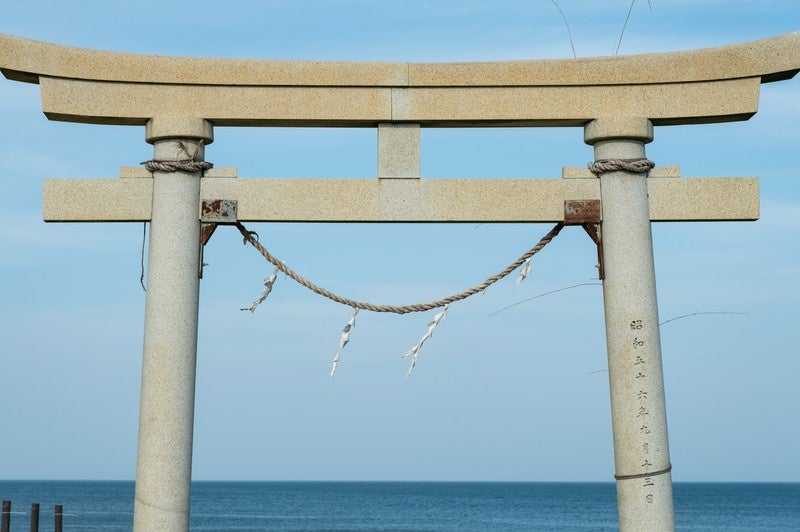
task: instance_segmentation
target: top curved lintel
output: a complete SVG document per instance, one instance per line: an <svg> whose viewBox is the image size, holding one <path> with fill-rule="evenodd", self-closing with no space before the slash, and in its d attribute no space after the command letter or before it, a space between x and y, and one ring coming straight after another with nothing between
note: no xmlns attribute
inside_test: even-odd
<svg viewBox="0 0 800 532"><path fill-rule="evenodd" d="M191 85L389 87L554 86L627 85L696 82L759 77L762 83L791 78L800 70L800 31L767 39L728 46L687 51L624 56L569 59L463 63L395 63L292 61L197 58L133 54L69 47L0 34L0 69L7 78L38 84L39 76L98 81Z"/></svg>

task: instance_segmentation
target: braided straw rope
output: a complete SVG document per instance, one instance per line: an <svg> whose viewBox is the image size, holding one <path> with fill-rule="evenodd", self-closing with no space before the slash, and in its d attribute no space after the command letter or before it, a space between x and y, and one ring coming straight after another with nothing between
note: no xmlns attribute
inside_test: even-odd
<svg viewBox="0 0 800 532"><path fill-rule="evenodd" d="M152 173L158 171L160 172L171 173L180 171L189 173L202 172L213 168L213 164L202 160L199 156L201 150L205 143L205 140L200 140L191 154L189 148L181 141L177 141L177 145L185 154L188 158L179 160L149 160L141 163L147 171Z"/></svg>
<svg viewBox="0 0 800 532"><path fill-rule="evenodd" d="M619 171L624 171L634 173L644 173L655 167L655 163L649 159L643 158L636 158L632 159L601 159L587 164L587 168L596 175Z"/></svg>
<svg viewBox="0 0 800 532"><path fill-rule="evenodd" d="M213 168L213 163L202 161L198 161L191 159L183 159L185 160L164 161L150 160L140 163L144 165L146 170L151 173L157 171L170 173L179 171L192 173L205 171Z"/></svg>
<svg viewBox="0 0 800 532"><path fill-rule="evenodd" d="M331 300L356 309L378 312L401 314L426 311L443 307L451 303L462 300L481 292L499 280L505 277L546 246L564 227L564 223L558 223L532 248L502 271L488 278L481 283L469 289L442 299L425 303L401 306L385 305L378 305L362 302L339 296L307 280L270 254L262 244L242 224L237 222L236 226L241 233L246 243L250 243L264 258L289 277L310 290Z"/></svg>

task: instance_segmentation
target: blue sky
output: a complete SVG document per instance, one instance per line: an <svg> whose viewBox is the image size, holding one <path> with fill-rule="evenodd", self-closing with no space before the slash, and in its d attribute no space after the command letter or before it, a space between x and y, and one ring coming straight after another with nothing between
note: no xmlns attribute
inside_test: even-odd
<svg viewBox="0 0 800 532"><path fill-rule="evenodd" d="M334 381L327 374L349 309L324 300L280 276L271 296L254 315L238 311L257 297L271 268L229 228L218 231L205 251L208 265L201 289L194 465L194 479L489 480L611 481L613 460L601 288L589 285L537 299L490 317L492 312L533 295L596 279L594 248L580 229L567 229L534 260L532 276L518 287L511 277L479 296L451 307L409 379L401 356L424 332L432 313L399 317L361 313ZM0 79L0 163L5 224L0 225L0 315L4 346L0 353L0 452L3 478L130 479L134 478L145 293L139 285L142 224L44 224L41 220L42 177L109 177L152 156L142 128L52 123L41 114L38 87ZM653 229L661 321L695 312L730 312L675 320L661 328L673 473L675 481L799 481L797 376L800 371L796 310L800 304L800 187L796 167L796 124L800 117L800 81L763 85L759 113L746 123L659 127L647 155L659 165L681 164L685 176L760 176L762 217L757 223L656 223ZM571 57L563 19L550 1L384 0L177 2L136 1L74 2L3 0L0 32L62 44L140 53L278 59L456 61ZM433 299L469 287L509 264L550 228L546 225L348 225L252 224L269 250L315 282L354 298L397 304ZM422 130L422 177L559 177L562 165L582 166L593 157L580 128ZM377 171L375 129L217 129L206 158L219 166L238 166L241 177L373 177ZM658 52L737 43L800 30L800 3L794 1L652 0L635 4L619 50L623 54ZM579 56L611 55L629 7L628 0L561 0Z"/></svg>

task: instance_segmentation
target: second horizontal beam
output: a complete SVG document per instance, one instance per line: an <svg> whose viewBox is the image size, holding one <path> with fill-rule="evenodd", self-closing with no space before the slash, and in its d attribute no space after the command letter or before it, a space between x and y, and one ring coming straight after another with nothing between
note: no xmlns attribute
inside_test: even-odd
<svg viewBox="0 0 800 532"><path fill-rule="evenodd" d="M201 198L238 201L238 220L243 221L288 222L381 222L468 223L559 222L564 220L564 201L600 199L599 179L290 179L280 178L207 178L202 180ZM648 182L651 220L656 221L702 221L755 220L759 215L758 178L650 178ZM145 221L150 219L152 179L48 179L44 181L43 217L48 222Z"/></svg>

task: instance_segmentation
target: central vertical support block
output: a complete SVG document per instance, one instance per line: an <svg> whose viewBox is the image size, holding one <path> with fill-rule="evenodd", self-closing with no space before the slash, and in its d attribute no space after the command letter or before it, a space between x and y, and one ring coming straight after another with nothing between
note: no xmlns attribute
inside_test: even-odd
<svg viewBox="0 0 800 532"><path fill-rule="evenodd" d="M415 123L383 123L378 125L378 177L383 179L388 178L420 178L420 125Z"/></svg>
<svg viewBox="0 0 800 532"><path fill-rule="evenodd" d="M154 175L145 321L134 517L134 531L188 531L189 525L199 294L200 190L201 172L174 171L170 172L155 171ZM203 160L203 147L213 140L211 123L199 118L154 118L147 123L146 140L154 145L154 161Z"/></svg>
<svg viewBox="0 0 800 532"><path fill-rule="evenodd" d="M653 253L646 173L614 171L600 175L602 211L602 239L605 264L604 299L619 521L620 531L674 531L674 519L672 489ZM653 140L653 129L649 119L636 117L597 118L585 127L585 142L594 146L595 160L636 159L645 158L644 144Z"/></svg>

